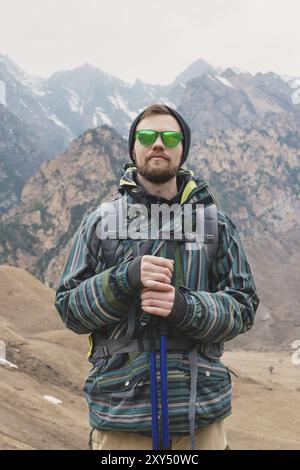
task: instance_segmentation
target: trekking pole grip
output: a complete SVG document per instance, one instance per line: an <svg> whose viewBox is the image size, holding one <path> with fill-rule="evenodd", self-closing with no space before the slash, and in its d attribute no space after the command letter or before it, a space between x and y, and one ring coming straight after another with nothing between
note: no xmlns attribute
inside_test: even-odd
<svg viewBox="0 0 300 470"><path fill-rule="evenodd" d="M164 318L160 318L158 324L158 330L159 336L166 336L168 335L169 325L168 320Z"/></svg>

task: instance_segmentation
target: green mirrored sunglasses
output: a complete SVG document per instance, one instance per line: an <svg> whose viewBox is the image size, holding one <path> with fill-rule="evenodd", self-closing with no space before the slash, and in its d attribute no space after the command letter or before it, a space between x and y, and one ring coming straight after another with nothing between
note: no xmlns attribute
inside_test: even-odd
<svg viewBox="0 0 300 470"><path fill-rule="evenodd" d="M135 139L137 138L141 145L145 146L149 146L153 145L156 140L158 136L161 136L162 141L165 146L170 147L176 147L183 138L183 133L176 131L165 131L161 132L148 129L143 129L135 132Z"/></svg>

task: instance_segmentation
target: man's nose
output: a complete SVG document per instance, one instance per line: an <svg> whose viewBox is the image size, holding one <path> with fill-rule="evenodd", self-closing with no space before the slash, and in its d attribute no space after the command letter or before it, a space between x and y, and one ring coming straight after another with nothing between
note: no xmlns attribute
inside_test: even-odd
<svg viewBox="0 0 300 470"><path fill-rule="evenodd" d="M160 136L159 134L156 140L152 146L153 148L158 147L164 147L164 145L161 138L161 134Z"/></svg>

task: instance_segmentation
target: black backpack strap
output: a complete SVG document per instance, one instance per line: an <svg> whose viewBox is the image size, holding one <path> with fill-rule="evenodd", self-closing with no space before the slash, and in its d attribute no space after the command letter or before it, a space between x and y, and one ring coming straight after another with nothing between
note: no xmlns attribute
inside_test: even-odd
<svg viewBox="0 0 300 470"><path fill-rule="evenodd" d="M113 354L117 354L121 353L121 348L123 353L128 346L134 336L136 323L136 303L135 301L128 311L127 322L127 329L125 335L117 339L101 340L101 344L100 342L94 346L92 358L93 361L99 359L109 356Z"/></svg>
<svg viewBox="0 0 300 470"><path fill-rule="evenodd" d="M124 345L120 345L120 340L111 340L111 344L103 345L100 346L96 345L94 351L93 359L101 359L109 356L113 354L120 354L137 352L154 351L152 350L159 351L160 349L160 342L158 337L152 337L154 338L140 339L132 339L128 344ZM178 339L166 338L166 346L168 351L189 351L191 347L191 342L190 338L176 338ZM116 349L116 344L118 345Z"/></svg>

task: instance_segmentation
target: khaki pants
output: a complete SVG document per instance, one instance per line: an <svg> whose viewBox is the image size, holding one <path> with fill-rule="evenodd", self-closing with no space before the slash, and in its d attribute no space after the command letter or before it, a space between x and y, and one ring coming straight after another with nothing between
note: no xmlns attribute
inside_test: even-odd
<svg viewBox="0 0 300 470"><path fill-rule="evenodd" d="M107 431L94 429L91 434L91 446L93 450L152 450L152 440L153 439L138 433L134 433L119 431ZM228 449L223 420L196 431L196 450L224 450ZM191 450L191 439L189 435L185 436L179 437L173 439L171 445L171 450Z"/></svg>

